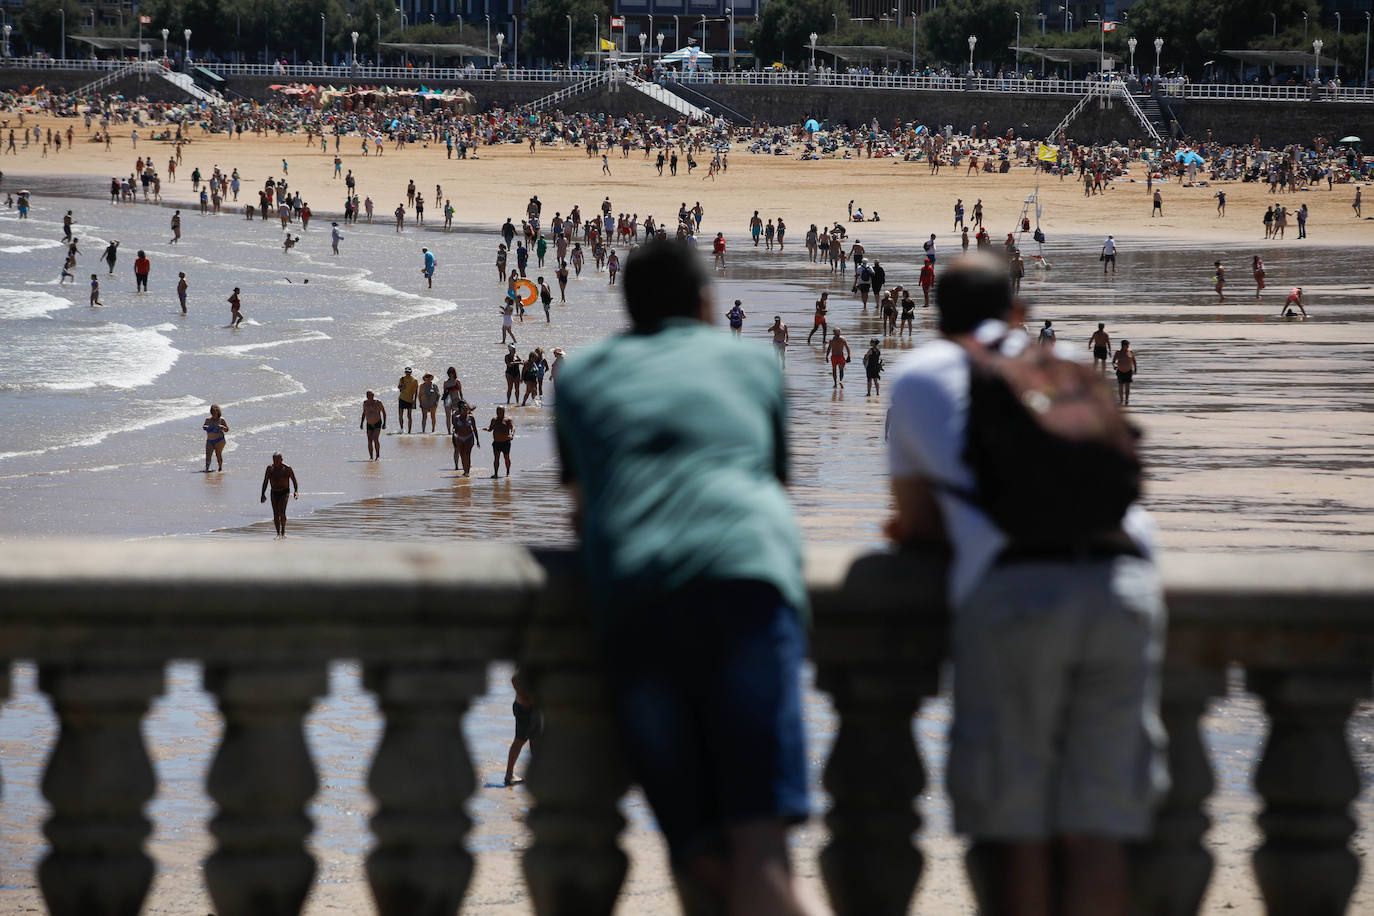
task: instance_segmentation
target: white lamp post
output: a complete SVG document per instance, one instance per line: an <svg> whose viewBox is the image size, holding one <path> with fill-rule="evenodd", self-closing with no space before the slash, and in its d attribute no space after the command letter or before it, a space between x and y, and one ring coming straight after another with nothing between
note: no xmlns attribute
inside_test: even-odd
<svg viewBox="0 0 1374 916"><path fill-rule="evenodd" d="M1320 54L1324 44L1321 39L1315 39L1312 43L1314 54L1314 82L1320 84Z"/></svg>
<svg viewBox="0 0 1374 916"><path fill-rule="evenodd" d="M65 19L65 6L59 6L59 11L61 18L61 53L62 59L66 59Z"/></svg>
<svg viewBox="0 0 1374 916"><path fill-rule="evenodd" d="M357 67L357 42L360 34L356 31L352 31L350 35L352 42L352 57L351 61L353 70L356 71Z"/></svg>
<svg viewBox="0 0 1374 916"><path fill-rule="evenodd" d="M1366 89L1369 85L1369 57L1370 39L1371 13L1367 11L1364 14L1366 21L1366 44L1364 64L1364 75L1363 84Z"/></svg>
<svg viewBox="0 0 1374 916"><path fill-rule="evenodd" d="M6 23L3 28L4 34L4 56L10 56L10 36L13 27Z"/></svg>
<svg viewBox="0 0 1374 916"><path fill-rule="evenodd" d="M394 11L401 17L402 29L403 36L406 29L407 23L407 17L404 11L397 6ZM408 52L403 49L403 60L402 64L403 68L408 64Z"/></svg>
<svg viewBox="0 0 1374 916"><path fill-rule="evenodd" d="M665 40L665 36L663 32L659 31L655 36L657 44L658 55L661 57L663 53L663 44Z"/></svg>
<svg viewBox="0 0 1374 916"><path fill-rule="evenodd" d="M675 51L681 49L681 33L679 27L679 15L673 15L674 27Z"/></svg>
<svg viewBox="0 0 1374 916"><path fill-rule="evenodd" d="M374 61L374 67L381 67L381 55L382 51L381 44L381 13L375 13L377 29L377 35L376 58ZM488 42L488 52L489 50L489 40Z"/></svg>
<svg viewBox="0 0 1374 916"><path fill-rule="evenodd" d="M1160 57L1164 43L1164 39L1157 37L1153 43L1156 54L1156 59L1155 76L1157 79L1160 75Z"/></svg>
<svg viewBox="0 0 1374 916"><path fill-rule="evenodd" d="M640 45L640 64L643 65L645 47L649 38L644 32L640 32L638 38Z"/></svg>
<svg viewBox="0 0 1374 916"><path fill-rule="evenodd" d="M1130 37L1127 42L1130 56L1130 72L1133 77L1134 75L1134 52L1137 46L1137 39L1134 37Z"/></svg>
<svg viewBox="0 0 1374 916"><path fill-rule="evenodd" d="M599 14L594 14L594 27L595 37L594 60L595 66L598 72L601 70L601 59L600 54L602 49L599 34Z"/></svg>
<svg viewBox="0 0 1374 916"><path fill-rule="evenodd" d="M1015 69L1019 74L1019 42L1021 27L1021 13L1018 11L1014 13L1016 20L1016 33L1015 56Z"/></svg>
<svg viewBox="0 0 1374 916"><path fill-rule="evenodd" d="M1047 17L1044 12L1041 12L1036 15L1040 22L1042 35L1046 34L1046 27L1045 25Z"/></svg>
<svg viewBox="0 0 1374 916"><path fill-rule="evenodd" d="M733 6L727 9L728 25L728 70L734 71L734 11Z"/></svg>
<svg viewBox="0 0 1374 916"><path fill-rule="evenodd" d="M973 68L974 52L978 39L976 35L969 36L967 41L969 49L969 75L972 76L974 71Z"/></svg>
<svg viewBox="0 0 1374 916"><path fill-rule="evenodd" d="M320 64L322 68L326 63L326 52L325 48L326 40L326 13L320 12L321 26L321 45Z"/></svg>
<svg viewBox="0 0 1374 916"><path fill-rule="evenodd" d="M571 72L572 66L572 19L571 15L565 15L568 25L568 50L566 64L569 71Z"/></svg>
<svg viewBox="0 0 1374 916"><path fill-rule="evenodd" d="M811 56L811 69L815 71L815 57L816 43L818 39L818 33L814 32L809 33Z"/></svg>
<svg viewBox="0 0 1374 916"><path fill-rule="evenodd" d="M189 49L189 43L192 32L190 29L184 29L183 34L185 44L184 69L186 72L190 72L190 65L191 57Z"/></svg>
<svg viewBox="0 0 1374 916"><path fill-rule="evenodd" d="M1333 48L1334 66L1333 78L1339 82L1339 47L1342 24L1341 13L1336 11L1335 15L1337 23L1337 35L1336 42Z"/></svg>
<svg viewBox="0 0 1374 916"><path fill-rule="evenodd" d="M496 36L497 46L497 62L500 63L503 55L503 47L505 40L505 35L504 31L498 31Z"/></svg>
<svg viewBox="0 0 1374 916"><path fill-rule="evenodd" d="M167 55L167 40L170 34L170 30L166 28L161 29L161 33L163 40L163 51L162 58L164 62L164 68Z"/></svg>

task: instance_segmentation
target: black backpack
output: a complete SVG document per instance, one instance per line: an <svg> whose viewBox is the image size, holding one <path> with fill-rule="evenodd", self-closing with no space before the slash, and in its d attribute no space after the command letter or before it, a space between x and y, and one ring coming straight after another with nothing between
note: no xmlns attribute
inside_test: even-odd
<svg viewBox="0 0 1374 916"><path fill-rule="evenodd" d="M970 363L970 406L964 458L977 480L975 493L953 491L980 506L1015 545L1068 547L1118 532L1126 509L1140 497L1142 468L1137 449L1139 431L1126 420L1106 382L1091 367L1054 356L1051 348L1029 347L1016 356L1004 356L998 349L966 344ZM1053 502L1047 505L1045 490L1055 484Z"/></svg>

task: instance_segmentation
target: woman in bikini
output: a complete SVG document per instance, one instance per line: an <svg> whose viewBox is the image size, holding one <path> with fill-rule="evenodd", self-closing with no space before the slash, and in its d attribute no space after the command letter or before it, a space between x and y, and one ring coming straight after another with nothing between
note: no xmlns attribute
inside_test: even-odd
<svg viewBox="0 0 1374 916"><path fill-rule="evenodd" d="M207 435L205 453L205 472L209 473L212 455L218 463L218 469L221 473L223 469L222 455L226 440L225 435L229 429L227 422L222 418L221 409L218 405L210 405L210 415L203 423L203 428Z"/></svg>
<svg viewBox="0 0 1374 916"><path fill-rule="evenodd" d="M1261 292L1265 287L1265 270L1261 256L1255 255L1252 260L1252 269L1256 286L1256 293L1255 298L1259 300Z"/></svg>
<svg viewBox="0 0 1374 916"><path fill-rule="evenodd" d="M464 477L469 476L471 465L471 454L474 446L480 446L477 429L471 415L470 407L465 403L460 402L460 406L451 413L451 434L454 447L455 471L461 468Z"/></svg>
<svg viewBox="0 0 1374 916"><path fill-rule="evenodd" d="M463 401L461 383L457 377L456 368L451 366L447 370L447 375L442 387L442 400L445 406L446 426L449 432L452 433L452 417Z"/></svg>

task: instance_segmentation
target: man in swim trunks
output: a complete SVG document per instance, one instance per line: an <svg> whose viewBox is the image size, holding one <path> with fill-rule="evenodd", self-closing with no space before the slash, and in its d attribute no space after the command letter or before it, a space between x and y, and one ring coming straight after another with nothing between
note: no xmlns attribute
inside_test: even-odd
<svg viewBox="0 0 1374 916"><path fill-rule="evenodd" d="M434 254L427 247L421 249L424 256L424 265L422 269L422 273L427 280L428 288L432 288L432 281L436 266L436 262Z"/></svg>
<svg viewBox="0 0 1374 916"><path fill-rule="evenodd" d="M815 312L812 331L808 335L807 342L810 344L816 330L820 329L822 333L822 345L826 345L828 333L827 316L828 308L827 301L829 292L822 292L815 305Z"/></svg>
<svg viewBox="0 0 1374 916"><path fill-rule="evenodd" d="M187 293L189 285L184 272L179 272L178 277L179 277L176 289L182 314L187 314L187 308L186 304L187 298Z"/></svg>
<svg viewBox="0 0 1374 916"><path fill-rule="evenodd" d="M838 329L833 329L830 342L827 348L832 370L832 388L836 387L843 388L843 383L845 367L851 358L849 345Z"/></svg>
<svg viewBox="0 0 1374 916"><path fill-rule="evenodd" d="M1129 405L1130 389L1134 374L1139 370L1135 354L1131 349L1128 340L1122 340L1120 349L1113 355L1113 364L1118 381L1119 403L1123 406Z"/></svg>
<svg viewBox="0 0 1374 916"><path fill-rule="evenodd" d="M420 383L413 375L412 367L406 367L403 375L398 381L397 387L399 392L398 407L399 432L403 427L406 433L413 432L413 413Z"/></svg>
<svg viewBox="0 0 1374 916"><path fill-rule="evenodd" d="M284 463L280 452L272 454L272 463L266 469L261 489L260 502L267 502L267 491L270 483L276 539L284 539L286 524L286 506L293 489L295 498L299 498L299 488L297 479L292 468Z"/></svg>
<svg viewBox="0 0 1374 916"><path fill-rule="evenodd" d="M775 315L774 322L767 330L772 334L774 347L782 364L785 368L785 359L786 351L789 341L789 333L788 326L782 322L780 316Z"/></svg>
<svg viewBox="0 0 1374 916"><path fill-rule="evenodd" d="M513 421L505 415L505 406L497 406L495 415L484 430L492 433L493 463L494 472L491 479L498 479L501 458L504 454L507 477L511 474L511 442L513 438Z"/></svg>
<svg viewBox="0 0 1374 916"><path fill-rule="evenodd" d="M366 394L361 415L359 428L363 429L365 423L367 437L369 460L380 460L380 431L386 427L386 414L384 405L370 389Z"/></svg>
<svg viewBox="0 0 1374 916"><path fill-rule="evenodd" d="M244 318L241 311L240 288L235 287L232 294L227 300L231 306L231 328L238 328Z"/></svg>
<svg viewBox="0 0 1374 916"><path fill-rule="evenodd" d="M1108 359L1111 352L1110 347L1110 338L1105 329L1104 323L1099 323L1096 330L1090 338L1089 347L1093 354L1094 368L1099 368L1101 373L1105 375Z"/></svg>
<svg viewBox="0 0 1374 916"><path fill-rule="evenodd" d="M516 693L512 708L515 721L515 736L509 749L507 768L504 781L505 786L509 787L524 781L515 777L514 769L524 744L528 741L532 755L537 753L537 742L542 737L544 728L543 717L536 705L534 697L529 692L521 676L521 672L518 668L510 681Z"/></svg>

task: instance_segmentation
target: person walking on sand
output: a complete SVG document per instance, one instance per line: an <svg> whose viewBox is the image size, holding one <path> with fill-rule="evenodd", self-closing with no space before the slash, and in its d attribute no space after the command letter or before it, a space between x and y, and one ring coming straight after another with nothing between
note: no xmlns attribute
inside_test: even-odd
<svg viewBox="0 0 1374 916"><path fill-rule="evenodd" d="M147 257L145 251L139 249L134 265L134 270L136 282L136 292L141 293L146 293L151 266L150 260Z"/></svg>
<svg viewBox="0 0 1374 916"><path fill-rule="evenodd" d="M518 667L510 681L516 693L511 709L515 720L515 736L509 748L504 784L508 788L524 781L514 775L515 767L522 749L526 742L530 744L531 756L537 754L537 744L543 734L544 726L542 714L535 703L535 699L526 686L520 669Z"/></svg>
<svg viewBox="0 0 1374 916"><path fill-rule="evenodd" d="M866 379L867 383L866 396L877 395L881 396L880 387L880 380L884 365L878 338L871 338L870 347L863 358L863 364L866 371Z"/></svg>
<svg viewBox="0 0 1374 916"><path fill-rule="evenodd" d="M1352 203L1352 207L1355 213L1357 219L1362 218L1362 189L1357 187L1355 196Z"/></svg>
<svg viewBox="0 0 1374 916"><path fill-rule="evenodd" d="M1105 331L1105 324L1099 322L1096 331L1091 335L1088 346L1093 356L1093 366L1105 375L1108 360L1111 353L1110 335Z"/></svg>
<svg viewBox="0 0 1374 916"><path fill-rule="evenodd" d="M823 292L815 304L815 311L812 331L808 334L807 343L810 344L816 330L820 329L822 333L822 345L826 346L828 331L827 319L828 307L828 292Z"/></svg>
<svg viewBox="0 0 1374 916"><path fill-rule="evenodd" d="M1104 277L1107 273L1108 264L1110 264L1113 276L1116 271L1117 246L1112 235L1109 234L1103 245L1101 255L1101 259L1103 263L1103 271Z"/></svg>
<svg viewBox="0 0 1374 916"><path fill-rule="evenodd" d="M223 452L226 441L226 436L229 426L222 416L221 408L217 404L212 404L209 410L209 416L203 423L203 429L206 433L205 452L205 473L209 473L211 458L215 458L218 464L218 471L223 472Z"/></svg>
<svg viewBox="0 0 1374 916"><path fill-rule="evenodd" d="M176 290L182 316L187 314L187 296L189 285L184 272L179 272Z"/></svg>
<svg viewBox="0 0 1374 916"><path fill-rule="evenodd" d="M845 367L851 360L851 352L847 341L841 334L838 328L833 328L831 338L827 350L832 371L832 388L844 388L844 381Z"/></svg>
<svg viewBox="0 0 1374 916"><path fill-rule="evenodd" d="M331 242L332 252L335 256L339 254L339 242L343 239L343 235L339 230L337 221L331 223Z"/></svg>
<svg viewBox="0 0 1374 916"><path fill-rule="evenodd" d="M781 365L785 368L786 360L786 351L789 344L789 327L775 314L773 323L766 331L772 335L773 344Z"/></svg>
<svg viewBox="0 0 1374 916"><path fill-rule="evenodd" d="M418 396L419 380L414 377L412 367L405 367L403 375L398 380L397 388L398 392L398 432L413 433L413 414Z"/></svg>
<svg viewBox="0 0 1374 916"><path fill-rule="evenodd" d="M1122 339L1120 347L1113 356L1113 366L1115 370L1118 383L1119 404L1123 406L1129 405L1131 385L1135 374L1138 370L1138 364L1135 353L1130 347L1130 341Z"/></svg>
<svg viewBox="0 0 1374 916"><path fill-rule="evenodd" d="M1214 268L1215 272L1214 277L1215 284L1214 288L1220 300L1224 300L1225 270L1220 261L1214 261Z"/></svg>
<svg viewBox="0 0 1374 916"><path fill-rule="evenodd" d="M1159 189L1155 189L1153 193L1153 203L1152 207L1151 218L1158 216L1162 218L1162 195Z"/></svg>
<svg viewBox="0 0 1374 916"><path fill-rule="evenodd" d="M267 492L270 484L274 526L276 530L276 539L280 540L286 538L286 506L294 488L294 498L299 499L299 485L294 471L290 466L283 463L283 457L279 451L272 455L272 462L266 469L261 488L260 502L265 503L267 499Z"/></svg>
<svg viewBox="0 0 1374 916"><path fill-rule="evenodd" d="M505 406L496 406L495 415L484 430L492 433L493 463L493 472L492 479L499 478L500 463L503 456L505 461L506 475L508 479L511 474L511 446L514 426L512 420L505 415Z"/></svg>
<svg viewBox="0 0 1374 916"><path fill-rule="evenodd" d="M365 400L362 406L359 429L366 429L369 460L380 460L380 433L386 426L386 412L383 402L375 397L373 391L369 390L366 394Z"/></svg>
<svg viewBox="0 0 1374 916"><path fill-rule="evenodd" d="M468 477L471 469L471 458L473 447L480 447L480 440L470 406L465 402L460 400L457 406L450 413L451 437L454 448L454 461L455 471L461 469L463 477Z"/></svg>
<svg viewBox="0 0 1374 916"><path fill-rule="evenodd" d="M1255 298L1259 299L1262 291L1265 287L1265 269L1261 256L1255 255L1252 259L1252 271L1256 286Z"/></svg>
<svg viewBox="0 0 1374 916"><path fill-rule="evenodd" d="M231 306L231 322L230 327L237 330L244 319L241 309L240 288L235 287L231 295L227 300Z"/></svg>
<svg viewBox="0 0 1374 916"><path fill-rule="evenodd" d="M422 435L425 431L428 419L430 432L437 434L437 411L441 398L441 393L432 373L425 373L422 382L418 390L418 405L422 419Z"/></svg>

